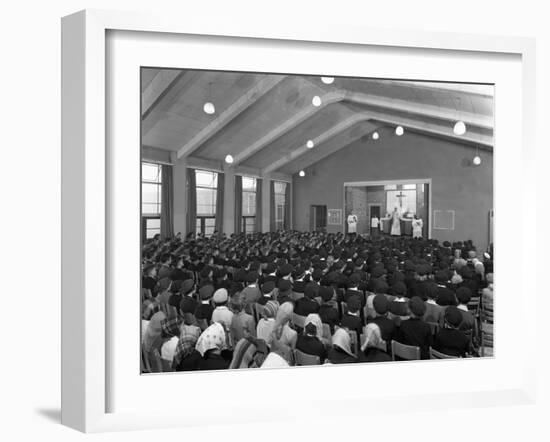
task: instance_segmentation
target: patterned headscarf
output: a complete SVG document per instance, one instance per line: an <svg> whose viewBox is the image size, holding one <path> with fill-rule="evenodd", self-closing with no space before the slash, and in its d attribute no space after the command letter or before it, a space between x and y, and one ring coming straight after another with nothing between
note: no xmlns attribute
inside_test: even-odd
<svg viewBox="0 0 550 442"><path fill-rule="evenodd" d="M181 361L192 353L200 336L201 332L200 328L194 325L190 325L182 324L181 326L179 338L178 343L176 347L174 358L175 364L179 364Z"/></svg>
<svg viewBox="0 0 550 442"><path fill-rule="evenodd" d="M220 323L212 323L200 336L196 344L196 349L204 358L204 354L209 350L216 349L221 350L224 348L226 341L225 331L223 327Z"/></svg>

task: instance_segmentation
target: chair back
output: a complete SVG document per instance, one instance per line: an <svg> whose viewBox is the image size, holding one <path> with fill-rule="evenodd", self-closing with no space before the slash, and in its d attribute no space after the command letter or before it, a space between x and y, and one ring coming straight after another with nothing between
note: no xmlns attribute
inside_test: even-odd
<svg viewBox="0 0 550 442"><path fill-rule="evenodd" d="M322 326L322 336L330 342L331 340L332 335L331 334L330 325L325 323L323 323Z"/></svg>
<svg viewBox="0 0 550 442"><path fill-rule="evenodd" d="M299 329L304 329L305 327L305 323L306 317L292 313L292 322L295 326L301 328Z"/></svg>
<svg viewBox="0 0 550 442"><path fill-rule="evenodd" d="M477 297L472 297L468 303L467 302L467 307L470 312L475 316L473 317L478 317L480 312L480 298L479 296Z"/></svg>
<svg viewBox="0 0 550 442"><path fill-rule="evenodd" d="M301 352L302 351L296 349L294 352L294 356L295 362L297 366L318 365L320 365L320 360L319 356L311 355Z"/></svg>
<svg viewBox="0 0 550 442"><path fill-rule="evenodd" d="M396 360L396 356L402 359L407 360L420 360L420 347L416 346L413 346L402 344L394 340L391 341L392 356L392 360Z"/></svg>
<svg viewBox="0 0 550 442"><path fill-rule="evenodd" d="M430 357L430 359L444 359L455 358L455 356L448 355L435 350L434 349L430 347L429 351Z"/></svg>

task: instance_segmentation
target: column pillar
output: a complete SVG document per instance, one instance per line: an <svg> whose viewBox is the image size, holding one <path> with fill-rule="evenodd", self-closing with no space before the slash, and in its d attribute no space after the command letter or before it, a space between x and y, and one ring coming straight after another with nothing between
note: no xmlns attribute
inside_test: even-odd
<svg viewBox="0 0 550 442"><path fill-rule="evenodd" d="M186 226L187 216L187 163L184 159L174 160L173 171L173 183L174 187L173 191L174 199L174 208L173 212L174 220L174 233L182 232L181 233L184 238L187 232Z"/></svg>
<svg viewBox="0 0 550 442"><path fill-rule="evenodd" d="M224 179L225 183L224 192L224 199L223 232L228 236L235 232L235 173L234 168L224 163Z"/></svg>
<svg viewBox="0 0 550 442"><path fill-rule="evenodd" d="M270 215L272 208L270 207L271 195L270 197L271 179L271 174L264 174L262 177L263 181L262 186L262 232L264 233L270 231Z"/></svg>

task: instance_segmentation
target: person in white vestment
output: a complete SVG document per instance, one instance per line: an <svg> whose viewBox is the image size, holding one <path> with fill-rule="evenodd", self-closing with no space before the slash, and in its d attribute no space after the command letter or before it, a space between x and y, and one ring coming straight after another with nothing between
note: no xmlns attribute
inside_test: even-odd
<svg viewBox="0 0 550 442"><path fill-rule="evenodd" d="M401 221L401 217L397 207L396 207L391 215L391 230L390 234L396 236L400 236L401 234L401 227L400 223Z"/></svg>
<svg viewBox="0 0 550 442"><path fill-rule="evenodd" d="M356 233L357 231L357 225L358 219L353 210L348 217L347 219L348 227L348 233Z"/></svg>
<svg viewBox="0 0 550 442"><path fill-rule="evenodd" d="M416 215L414 215L414 219L412 221L412 237L415 238L422 238L423 220Z"/></svg>

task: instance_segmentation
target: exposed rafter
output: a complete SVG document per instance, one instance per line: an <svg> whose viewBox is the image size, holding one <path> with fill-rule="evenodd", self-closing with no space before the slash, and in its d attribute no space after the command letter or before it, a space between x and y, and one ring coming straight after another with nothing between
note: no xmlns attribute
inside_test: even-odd
<svg viewBox="0 0 550 442"><path fill-rule="evenodd" d="M251 145L244 147L245 148L234 157L234 164L239 164L292 129L318 112L322 109L330 104L338 102L344 98L344 94L340 92L330 92L321 96L321 104L319 107L309 106L298 112L284 122L261 137Z"/></svg>
<svg viewBox="0 0 550 442"><path fill-rule="evenodd" d="M311 139L315 145L314 149L319 149L319 145L323 143L342 132L343 132L361 121L365 121L370 118L370 114L356 114L342 121L316 137ZM270 164L270 165L263 169L263 173L270 173L281 168L282 167L300 156L313 151L305 145L302 145L286 155L283 156L278 160Z"/></svg>
<svg viewBox="0 0 550 442"><path fill-rule="evenodd" d="M166 88L158 97L152 105L150 106L149 111L142 115L142 135L144 135L160 121L165 116L166 110L170 108L185 91L192 87L203 73L199 71L182 71Z"/></svg>
<svg viewBox="0 0 550 442"><path fill-rule="evenodd" d="M160 69L155 75L141 94L141 113L142 117L150 112L150 111L154 106L160 96L168 90L173 81L183 73L179 70L173 69Z"/></svg>
<svg viewBox="0 0 550 442"><path fill-rule="evenodd" d="M177 151L177 157L181 158L189 155L196 150L209 139L221 130L236 117L251 106L258 100L271 90L287 77L285 76L267 76L258 82L237 100L221 113L218 117L205 127Z"/></svg>

